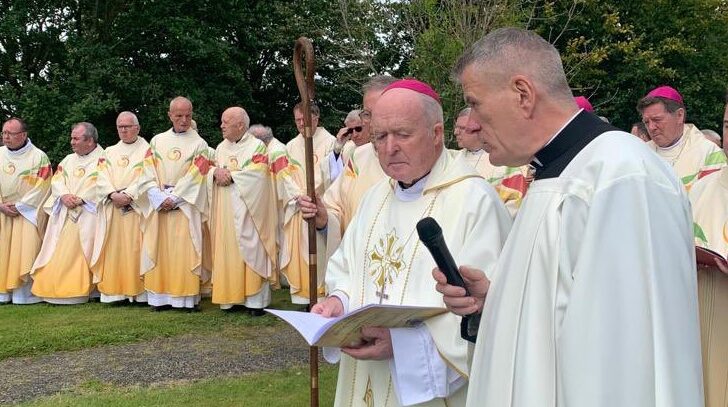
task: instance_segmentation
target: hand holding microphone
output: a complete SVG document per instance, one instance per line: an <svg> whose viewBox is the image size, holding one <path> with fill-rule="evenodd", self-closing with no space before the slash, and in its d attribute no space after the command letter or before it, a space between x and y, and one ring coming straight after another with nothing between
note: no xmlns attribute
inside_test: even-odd
<svg viewBox="0 0 728 407"><path fill-rule="evenodd" d="M438 267L433 270L433 278L437 281L436 290L443 294L443 299L448 309L455 314L463 316L481 313L490 282L482 271L474 268L463 266L458 268L444 241L441 228L433 218L427 217L418 222L417 229L420 239L430 252Z"/></svg>

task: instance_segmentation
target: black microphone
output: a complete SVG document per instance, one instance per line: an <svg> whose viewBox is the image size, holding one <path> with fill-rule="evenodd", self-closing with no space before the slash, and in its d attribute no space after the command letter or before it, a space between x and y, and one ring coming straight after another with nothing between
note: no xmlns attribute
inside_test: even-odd
<svg viewBox="0 0 728 407"><path fill-rule="evenodd" d="M416 226L419 238L430 252L438 267L446 276L448 284L465 288L465 283L460 274L457 266L444 240L441 227L432 217L425 217L418 222Z"/></svg>

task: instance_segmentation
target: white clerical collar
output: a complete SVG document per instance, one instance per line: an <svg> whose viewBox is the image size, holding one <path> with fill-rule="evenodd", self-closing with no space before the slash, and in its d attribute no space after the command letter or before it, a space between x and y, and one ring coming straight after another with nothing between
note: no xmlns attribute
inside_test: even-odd
<svg viewBox="0 0 728 407"><path fill-rule="evenodd" d="M479 155L483 153L484 151L485 150L481 148L476 150L472 150L465 148L467 149L465 149L467 153L475 155Z"/></svg>
<svg viewBox="0 0 728 407"><path fill-rule="evenodd" d="M584 109L579 109L572 117L563 124L561 128L559 128L549 140L539 151L540 151L547 146L566 128L583 110ZM538 159L536 156L534 156L532 162L534 162L540 166L544 166L543 165Z"/></svg>
<svg viewBox="0 0 728 407"><path fill-rule="evenodd" d="M681 135L672 145L666 147L662 147L656 144L655 145L658 150L666 152L674 149L680 145L682 144L682 143L685 139L685 137Z"/></svg>
<svg viewBox="0 0 728 407"><path fill-rule="evenodd" d="M411 202L416 200L421 197L425 187L430 174L428 174L422 178L406 189L404 189L401 187L399 182L395 182L395 196L402 201L407 202Z"/></svg>
<svg viewBox="0 0 728 407"><path fill-rule="evenodd" d="M9 154L14 156L18 156L23 154L33 148L33 145L30 139L28 137L26 144L22 147L17 150L13 150L7 149Z"/></svg>

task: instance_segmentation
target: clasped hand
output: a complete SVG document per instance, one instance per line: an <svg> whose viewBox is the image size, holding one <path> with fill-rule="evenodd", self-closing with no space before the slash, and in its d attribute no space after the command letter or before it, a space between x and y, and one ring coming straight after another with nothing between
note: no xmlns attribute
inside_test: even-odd
<svg viewBox="0 0 728 407"><path fill-rule="evenodd" d="M233 182L231 174L229 170L225 168L216 168L213 175L214 181L216 185L221 186L229 186Z"/></svg>
<svg viewBox="0 0 728 407"><path fill-rule="evenodd" d="M131 197L123 193L119 192L115 192L111 194L110 193L110 198L113 204L116 208L122 208L127 206L131 204L133 202L132 201Z"/></svg>
<svg viewBox="0 0 728 407"><path fill-rule="evenodd" d="M444 274L437 268L432 270L433 277L437 282L435 289L442 294L444 302L449 311L461 316L465 316L482 312L485 300L490 284L490 282L484 273L480 270L464 266L460 266L459 270L467 289L460 287L447 284L447 280Z"/></svg>
<svg viewBox="0 0 728 407"><path fill-rule="evenodd" d="M0 203L0 212L1 212L7 216L11 217L15 217L19 215L19 213L17 209L16 208L14 203L10 203L4 204Z"/></svg>
<svg viewBox="0 0 728 407"><path fill-rule="evenodd" d="M83 200L79 197L73 194L65 194L60 198L63 205L67 207L69 209L73 209L83 204Z"/></svg>

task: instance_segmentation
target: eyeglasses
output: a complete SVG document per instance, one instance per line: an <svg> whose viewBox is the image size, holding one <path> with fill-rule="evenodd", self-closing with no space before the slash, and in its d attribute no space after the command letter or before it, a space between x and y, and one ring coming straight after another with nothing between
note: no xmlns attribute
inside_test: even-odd
<svg viewBox="0 0 728 407"><path fill-rule="evenodd" d="M128 130L133 128L137 126L138 125L118 125L116 126L118 130Z"/></svg>
<svg viewBox="0 0 728 407"><path fill-rule="evenodd" d="M6 131L2 131L2 136L15 136L27 132L25 131L20 131L14 132Z"/></svg>
<svg viewBox="0 0 728 407"><path fill-rule="evenodd" d="M352 127L348 128L346 134L349 134L353 132L361 132L363 128L362 126L354 126L356 127Z"/></svg>

